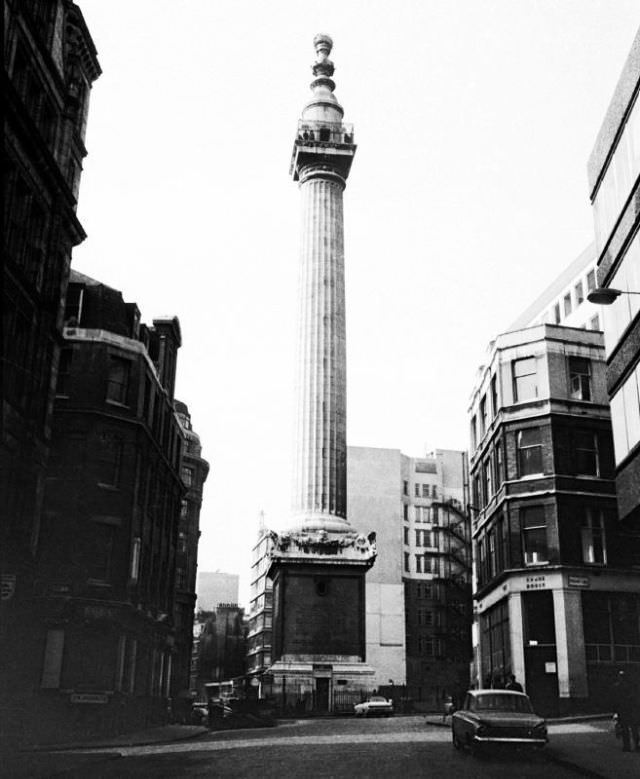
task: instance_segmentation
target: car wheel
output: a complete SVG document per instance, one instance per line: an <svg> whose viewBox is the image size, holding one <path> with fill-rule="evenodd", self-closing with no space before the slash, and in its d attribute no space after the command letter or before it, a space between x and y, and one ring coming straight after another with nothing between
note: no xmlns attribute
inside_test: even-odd
<svg viewBox="0 0 640 779"><path fill-rule="evenodd" d="M482 748L480 744L470 737L468 737L468 741L469 751L472 757L479 759L483 756Z"/></svg>

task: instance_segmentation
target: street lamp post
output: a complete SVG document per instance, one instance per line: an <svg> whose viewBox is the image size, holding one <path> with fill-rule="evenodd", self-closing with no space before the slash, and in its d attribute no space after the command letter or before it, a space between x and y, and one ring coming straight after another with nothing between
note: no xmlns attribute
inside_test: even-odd
<svg viewBox="0 0 640 779"><path fill-rule="evenodd" d="M635 295L640 295L640 292L621 290L614 288L604 288L598 287L587 295L589 302L600 305L611 305L619 296L624 294Z"/></svg>

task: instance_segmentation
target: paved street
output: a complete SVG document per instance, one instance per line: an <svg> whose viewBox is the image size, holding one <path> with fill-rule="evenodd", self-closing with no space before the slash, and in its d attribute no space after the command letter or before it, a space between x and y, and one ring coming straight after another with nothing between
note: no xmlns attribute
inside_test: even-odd
<svg viewBox="0 0 640 779"><path fill-rule="evenodd" d="M64 776L121 779L152 776L156 779L178 779L182 777L245 777L254 774L266 778L363 777L455 777L459 779L542 777L575 777L576 773L554 764L545 753L530 755L520 753L494 756L478 760L453 750L448 729L426 725L423 717L399 717L394 719L336 719L300 721L282 724L274 729L207 734L197 739L162 745L117 748L122 757L91 765L89 775L85 765L72 770Z"/></svg>

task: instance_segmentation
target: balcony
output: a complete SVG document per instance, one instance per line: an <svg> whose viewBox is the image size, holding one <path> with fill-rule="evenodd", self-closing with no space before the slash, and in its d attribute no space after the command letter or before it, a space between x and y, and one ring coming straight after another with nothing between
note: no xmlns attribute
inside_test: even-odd
<svg viewBox="0 0 640 779"><path fill-rule="evenodd" d="M353 125L351 124L316 121L306 121L300 120L298 124L298 130L295 145L306 145L306 142L321 146L352 145L355 143Z"/></svg>

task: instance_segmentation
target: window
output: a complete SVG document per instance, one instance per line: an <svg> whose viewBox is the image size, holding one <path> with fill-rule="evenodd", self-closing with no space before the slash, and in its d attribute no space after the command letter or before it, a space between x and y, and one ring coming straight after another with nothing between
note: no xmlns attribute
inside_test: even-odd
<svg viewBox="0 0 640 779"><path fill-rule="evenodd" d="M79 327L81 322L83 305L84 287L74 284L70 284L68 289L65 307L64 320L65 327Z"/></svg>
<svg viewBox="0 0 640 779"><path fill-rule="evenodd" d="M589 359L578 357L569 357L569 369L570 397L574 399L587 401L591 401L591 384L590 361Z"/></svg>
<svg viewBox="0 0 640 779"><path fill-rule="evenodd" d="M88 527L88 536L85 546L87 579L102 582L106 582L110 579L115 528L111 524L93 523Z"/></svg>
<svg viewBox="0 0 640 779"><path fill-rule="evenodd" d="M589 292L593 291L596 287L596 283L595 270L590 270L586 277L587 291Z"/></svg>
<svg viewBox="0 0 640 779"><path fill-rule="evenodd" d="M140 551L141 549L141 541L140 537L135 537L133 541L131 553L130 578L133 581L137 581L139 576Z"/></svg>
<svg viewBox="0 0 640 779"><path fill-rule="evenodd" d="M590 329L595 330L600 330L601 328L599 315L596 315L590 319Z"/></svg>
<svg viewBox="0 0 640 779"><path fill-rule="evenodd" d="M404 543L405 545L409 545L409 529L408 527L404 527Z"/></svg>
<svg viewBox="0 0 640 779"><path fill-rule="evenodd" d="M437 486L435 485L436 484L432 485L432 498L436 499L438 494Z"/></svg>
<svg viewBox="0 0 640 779"><path fill-rule="evenodd" d="M528 428L517 432L517 449L519 476L524 476L543 473L541 428Z"/></svg>
<svg viewBox="0 0 640 779"><path fill-rule="evenodd" d="M495 530L493 529L488 532L488 555L489 577L492 578L497 574L497 562L496 543Z"/></svg>
<svg viewBox="0 0 640 779"><path fill-rule="evenodd" d="M487 427L487 413L486 396L483 396L480 402L479 412L480 426L480 436L482 437L486 433Z"/></svg>
<svg viewBox="0 0 640 779"><path fill-rule="evenodd" d="M99 471L98 476L98 484L111 487L117 487L120 481L123 444L120 439L109 434L105 433L100 436L100 444L98 452L98 459L97 463Z"/></svg>
<svg viewBox="0 0 640 779"><path fill-rule="evenodd" d="M415 557L416 569L416 573L422 573L423 571L423 556L420 554L416 554Z"/></svg>
<svg viewBox="0 0 640 779"><path fill-rule="evenodd" d="M483 463L484 491L485 497L488 502L493 495L492 474L492 468L491 457Z"/></svg>
<svg viewBox="0 0 640 779"><path fill-rule="evenodd" d="M476 421L476 417L477 416L473 415L470 421L470 429L471 449L475 449L477 445L477 436Z"/></svg>
<svg viewBox="0 0 640 779"><path fill-rule="evenodd" d="M130 362L121 358L112 356L110 359L107 386L107 400L123 404L126 404L129 379Z"/></svg>
<svg viewBox="0 0 640 779"><path fill-rule="evenodd" d="M417 482L414 486L415 497L420 497L420 486Z"/></svg>
<svg viewBox="0 0 640 779"><path fill-rule="evenodd" d="M56 395L61 396L67 396L69 392L71 373L71 365L73 354L73 350L70 348L63 348L60 353L57 381Z"/></svg>
<svg viewBox="0 0 640 779"><path fill-rule="evenodd" d="M616 463L620 463L640 440L640 364L638 364L624 382L611 399L611 412Z"/></svg>
<svg viewBox="0 0 640 779"><path fill-rule="evenodd" d="M417 615L418 617L418 624L422 626L433 626L433 612L426 609L418 609Z"/></svg>
<svg viewBox="0 0 640 779"><path fill-rule="evenodd" d="M523 552L524 561L525 565L534 565L546 563L548 559L546 528L546 520L543 507L538 506L526 508L521 510L521 520Z"/></svg>
<svg viewBox="0 0 640 779"><path fill-rule="evenodd" d="M574 287L575 299L575 303L577 307L584 301L583 286L580 280Z"/></svg>
<svg viewBox="0 0 640 779"><path fill-rule="evenodd" d="M422 487L422 497L424 498L428 498L429 496L429 485L427 484L423 484Z"/></svg>
<svg viewBox="0 0 640 779"><path fill-rule="evenodd" d="M536 360L534 356L526 358L515 360L512 365L513 372L514 396L514 401L518 402L534 398L538 396L536 365Z"/></svg>
<svg viewBox="0 0 640 779"><path fill-rule="evenodd" d="M572 310L571 295L572 294L568 293L563 297L563 308L565 317L570 315Z"/></svg>
<svg viewBox="0 0 640 779"><path fill-rule="evenodd" d="M410 554L408 553L404 553L404 568L405 572L410 572Z"/></svg>
<svg viewBox="0 0 640 779"><path fill-rule="evenodd" d="M408 504L403 504L403 519L406 521L408 521L409 517L408 516Z"/></svg>
<svg viewBox="0 0 640 779"><path fill-rule="evenodd" d="M432 506L430 509L431 519L431 523L434 525L438 525L439 521L439 517L438 508L437 506Z"/></svg>
<svg viewBox="0 0 640 779"><path fill-rule="evenodd" d="M64 641L65 635L64 630L57 628L47 630L42 674L41 679L41 688L46 689L56 689L60 687L60 682L64 649Z"/></svg>
<svg viewBox="0 0 640 779"><path fill-rule="evenodd" d="M494 417L498 414L498 404L497 381L497 377L495 373L491 379L490 387L492 408L492 413Z"/></svg>
<svg viewBox="0 0 640 779"><path fill-rule="evenodd" d="M406 480L404 480L403 483L403 494L407 496L409 495L409 482Z"/></svg>
<svg viewBox="0 0 640 779"><path fill-rule="evenodd" d="M577 474L599 476L597 441L597 437L595 433L588 431L574 431L573 436L573 455L575 466L574 472Z"/></svg>
<svg viewBox="0 0 640 779"><path fill-rule="evenodd" d="M581 529L582 557L584 563L591 564L606 564L607 560L606 553L605 531L603 513L599 511L588 509L586 515L583 519Z"/></svg>
<svg viewBox="0 0 640 779"><path fill-rule="evenodd" d="M502 463L502 446L499 440L495 446L493 459L494 465L494 489L497 491L502 483L502 474L503 470Z"/></svg>
<svg viewBox="0 0 640 779"><path fill-rule="evenodd" d="M424 521L424 514L425 508L423 507L415 506L414 509L415 522L418 523Z"/></svg>
<svg viewBox="0 0 640 779"><path fill-rule="evenodd" d="M183 482L187 487L192 486L193 482L193 469L186 467L182 467L181 472Z"/></svg>
<svg viewBox="0 0 640 779"><path fill-rule="evenodd" d="M560 324L561 320L561 313L560 304L556 303L553 310L554 314L554 323L556 324Z"/></svg>

